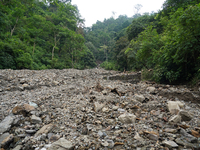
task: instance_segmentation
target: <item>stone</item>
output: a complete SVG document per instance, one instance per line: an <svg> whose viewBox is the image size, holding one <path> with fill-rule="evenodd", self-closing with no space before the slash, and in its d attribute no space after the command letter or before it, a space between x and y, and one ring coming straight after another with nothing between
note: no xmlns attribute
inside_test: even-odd
<svg viewBox="0 0 200 150"><path fill-rule="evenodd" d="M148 86L147 91L149 91L149 93L154 94L156 89L155 87L149 87Z"/></svg>
<svg viewBox="0 0 200 150"><path fill-rule="evenodd" d="M35 110L35 107L28 104L24 104L23 106L26 111L29 112Z"/></svg>
<svg viewBox="0 0 200 150"><path fill-rule="evenodd" d="M108 142L103 140L101 143L102 146L107 147L109 146L109 143Z"/></svg>
<svg viewBox="0 0 200 150"><path fill-rule="evenodd" d="M39 106L37 104L29 101L29 105L34 107L37 108Z"/></svg>
<svg viewBox="0 0 200 150"><path fill-rule="evenodd" d="M180 117L181 115L181 120L184 121L189 121L193 118L187 111L181 110L179 113Z"/></svg>
<svg viewBox="0 0 200 150"><path fill-rule="evenodd" d="M114 141L112 140L107 140L108 146L108 148L112 149L115 145Z"/></svg>
<svg viewBox="0 0 200 150"><path fill-rule="evenodd" d="M98 131L98 134L100 138L103 137L103 132L102 131Z"/></svg>
<svg viewBox="0 0 200 150"><path fill-rule="evenodd" d="M136 116L132 114L126 113L123 114L118 117L118 118L122 123L127 124L131 124L135 123L136 119Z"/></svg>
<svg viewBox="0 0 200 150"><path fill-rule="evenodd" d="M57 81L53 81L54 86L55 85L59 85L59 82Z"/></svg>
<svg viewBox="0 0 200 150"><path fill-rule="evenodd" d="M196 143L189 143L186 139L178 138L174 141L178 144L181 145L182 145L186 147L193 148L197 150L200 149L200 144Z"/></svg>
<svg viewBox="0 0 200 150"><path fill-rule="evenodd" d="M135 95L135 99L140 102L143 102L145 99L146 98L142 95Z"/></svg>
<svg viewBox="0 0 200 150"><path fill-rule="evenodd" d="M1 146L2 141L10 135L9 133L5 133L1 135L0 136L0 148Z"/></svg>
<svg viewBox="0 0 200 150"><path fill-rule="evenodd" d="M135 139L139 141L143 141L144 139L139 135L140 134L136 132L135 137L134 135L134 139Z"/></svg>
<svg viewBox="0 0 200 150"><path fill-rule="evenodd" d="M60 137L59 135L52 135L50 138L50 142L52 142L52 143L58 140Z"/></svg>
<svg viewBox="0 0 200 150"><path fill-rule="evenodd" d="M13 149L11 150L20 150L24 147L22 145L18 145Z"/></svg>
<svg viewBox="0 0 200 150"><path fill-rule="evenodd" d="M113 106L112 110L113 109L115 111L117 111L119 107L120 106Z"/></svg>
<svg viewBox="0 0 200 150"><path fill-rule="evenodd" d="M114 119L107 119L107 121L106 119L107 123L111 125L115 122Z"/></svg>
<svg viewBox="0 0 200 150"><path fill-rule="evenodd" d="M166 106L168 106L168 110L169 110L171 114L178 114L179 110L180 112L180 108L181 108L185 105L179 101L168 101L168 105Z"/></svg>
<svg viewBox="0 0 200 150"><path fill-rule="evenodd" d="M164 132L172 133L176 133L177 131L177 129L166 128L165 127Z"/></svg>
<svg viewBox="0 0 200 150"><path fill-rule="evenodd" d="M41 129L36 132L35 136L37 136L45 133L46 134L50 132L55 126L56 125L50 124L43 126Z"/></svg>
<svg viewBox="0 0 200 150"><path fill-rule="evenodd" d="M0 134L1 134L9 130L14 121L14 118L13 117L9 115L9 116L6 117L0 124Z"/></svg>
<svg viewBox="0 0 200 150"><path fill-rule="evenodd" d="M151 140L157 141L159 137L157 136L159 135L154 134L150 134L152 133L148 134L148 138Z"/></svg>
<svg viewBox="0 0 200 150"><path fill-rule="evenodd" d="M177 115L173 115L175 116L170 117L169 122L172 123L180 123L181 121L181 116Z"/></svg>
<svg viewBox="0 0 200 150"><path fill-rule="evenodd" d="M177 148L178 147L177 143L173 142L175 141L172 141L168 140L170 141L164 140L166 141L161 142L169 148Z"/></svg>
<svg viewBox="0 0 200 150"><path fill-rule="evenodd" d="M25 115L26 114L25 109L21 106L17 106L12 109L12 113L15 115Z"/></svg>
<svg viewBox="0 0 200 150"><path fill-rule="evenodd" d="M13 134L10 134L9 136L4 139L1 143L1 147L3 148L7 148L11 142L12 142L14 137Z"/></svg>
<svg viewBox="0 0 200 150"><path fill-rule="evenodd" d="M66 138L62 138L52 144L48 150L73 150L74 148L74 147L71 142L65 139Z"/></svg>
<svg viewBox="0 0 200 150"><path fill-rule="evenodd" d="M42 123L42 122L41 118L34 115L32 115L31 118L31 122L34 124L38 124Z"/></svg>
<svg viewBox="0 0 200 150"><path fill-rule="evenodd" d="M36 133L36 130L26 130L25 132L29 134L33 134Z"/></svg>
<svg viewBox="0 0 200 150"><path fill-rule="evenodd" d="M102 109L102 112L109 112L109 108L105 107Z"/></svg>
<svg viewBox="0 0 200 150"><path fill-rule="evenodd" d="M188 133L183 129L181 127L180 131L180 135L181 133L187 141L191 143L196 143L197 142L197 138Z"/></svg>
<svg viewBox="0 0 200 150"><path fill-rule="evenodd" d="M94 103L94 108L95 112L97 112L101 110L104 106L106 104L100 104L97 102Z"/></svg>

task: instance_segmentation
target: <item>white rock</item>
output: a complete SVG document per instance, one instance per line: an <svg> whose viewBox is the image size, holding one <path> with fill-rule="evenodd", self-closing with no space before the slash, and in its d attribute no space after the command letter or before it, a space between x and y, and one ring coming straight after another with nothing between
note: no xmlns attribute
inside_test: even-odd
<svg viewBox="0 0 200 150"><path fill-rule="evenodd" d="M135 123L136 119L136 116L132 114L126 113L125 113L121 115L117 118L123 123L128 124Z"/></svg>
<svg viewBox="0 0 200 150"><path fill-rule="evenodd" d="M143 102L145 99L146 98L142 95L135 95L135 99L138 101Z"/></svg>
<svg viewBox="0 0 200 150"><path fill-rule="evenodd" d="M178 114L179 110L180 112L180 108L181 108L185 105L179 101L169 101L167 107L168 105L168 110L169 110L171 114Z"/></svg>
<svg viewBox="0 0 200 150"><path fill-rule="evenodd" d="M139 141L143 141L144 140L136 131L135 137L134 135L134 139L138 140Z"/></svg>
<svg viewBox="0 0 200 150"><path fill-rule="evenodd" d="M47 150L73 150L74 148L74 147L71 142L65 139L66 138L62 138L52 144L50 148Z"/></svg>
<svg viewBox="0 0 200 150"><path fill-rule="evenodd" d="M13 149L11 150L21 150L23 146L22 145L18 145Z"/></svg>
<svg viewBox="0 0 200 150"><path fill-rule="evenodd" d="M39 123L37 124L41 123L42 123L42 122L41 118L34 115L32 115L31 118L31 122L36 124Z"/></svg>
<svg viewBox="0 0 200 150"><path fill-rule="evenodd" d="M115 111L118 110L119 106L113 106L113 108L111 108Z"/></svg>
<svg viewBox="0 0 200 150"><path fill-rule="evenodd" d="M97 102L94 103L94 108L95 112L97 112L103 108L105 104L100 104Z"/></svg>
<svg viewBox="0 0 200 150"><path fill-rule="evenodd" d="M154 87L148 87L147 90L151 93L155 93L155 89L157 88Z"/></svg>
<svg viewBox="0 0 200 150"><path fill-rule="evenodd" d="M168 141L166 140L162 142L163 144L170 148L175 148L179 146L173 141Z"/></svg>

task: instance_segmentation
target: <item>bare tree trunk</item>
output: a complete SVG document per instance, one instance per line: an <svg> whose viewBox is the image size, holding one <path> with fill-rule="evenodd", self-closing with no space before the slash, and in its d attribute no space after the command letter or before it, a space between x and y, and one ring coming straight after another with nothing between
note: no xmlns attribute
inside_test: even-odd
<svg viewBox="0 0 200 150"><path fill-rule="evenodd" d="M35 47L35 43L34 41L33 51L33 55L34 55Z"/></svg>
<svg viewBox="0 0 200 150"><path fill-rule="evenodd" d="M13 28L12 30L11 28L11 36L12 36L16 26L19 19L17 16L17 18L16 23Z"/></svg>
<svg viewBox="0 0 200 150"><path fill-rule="evenodd" d="M54 40L55 45L54 46L52 50L52 61L54 57L54 51L57 44L57 42L59 42L60 39L57 40L59 41L56 41L56 36L58 35L55 35Z"/></svg>
<svg viewBox="0 0 200 150"><path fill-rule="evenodd" d="M73 47L72 50L72 68L74 68L73 59Z"/></svg>

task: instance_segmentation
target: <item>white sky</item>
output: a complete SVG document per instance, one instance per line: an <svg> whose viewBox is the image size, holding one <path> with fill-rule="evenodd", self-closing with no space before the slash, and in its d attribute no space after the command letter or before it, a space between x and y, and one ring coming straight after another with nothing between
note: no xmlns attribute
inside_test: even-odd
<svg viewBox="0 0 200 150"><path fill-rule="evenodd" d="M133 16L135 13L134 7L136 4L140 4L143 6L140 10L139 13L152 12L152 11L156 12L161 9L162 5L163 4L165 0L125 0L121 1L117 0L72 0L72 3L73 5L77 5L81 15L85 20L85 26L88 27L93 25L91 24L95 24L97 20L102 21L105 19L103 18L109 18L112 16L112 12L116 12L115 17L117 17L120 15L126 15L129 17Z"/></svg>

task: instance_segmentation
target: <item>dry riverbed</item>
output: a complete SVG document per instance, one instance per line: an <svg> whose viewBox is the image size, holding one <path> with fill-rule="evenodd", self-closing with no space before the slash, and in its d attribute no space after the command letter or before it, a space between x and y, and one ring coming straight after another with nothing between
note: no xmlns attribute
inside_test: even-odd
<svg viewBox="0 0 200 150"><path fill-rule="evenodd" d="M106 71L102 69L80 70L71 69L61 70L44 70L40 71L26 70L7 70L0 70L0 150L71 150L76 149L87 150L102 150L113 149L120 150L124 149L151 150L186 149L184 150L200 149L200 114L199 109L200 105L200 92L191 90L185 86L162 85L148 82L130 82L130 77L128 82L118 80L110 80L109 76L113 78L116 74L123 76L128 76L114 71Z"/></svg>

